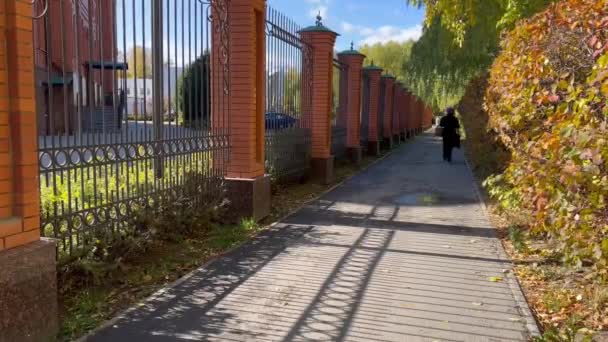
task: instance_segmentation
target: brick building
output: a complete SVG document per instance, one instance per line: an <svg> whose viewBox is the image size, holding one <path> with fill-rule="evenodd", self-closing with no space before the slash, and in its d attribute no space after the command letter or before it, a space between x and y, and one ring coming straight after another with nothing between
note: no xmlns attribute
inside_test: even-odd
<svg viewBox="0 0 608 342"><path fill-rule="evenodd" d="M35 71L38 129L40 135L73 134L82 131L96 131L116 128L120 123L120 114L124 105L124 98L118 90L118 76L126 70L126 64L117 62L115 10L112 1L100 0L49 0L45 11L45 2L39 1L35 3L34 10L40 17L34 20L34 37Z"/></svg>

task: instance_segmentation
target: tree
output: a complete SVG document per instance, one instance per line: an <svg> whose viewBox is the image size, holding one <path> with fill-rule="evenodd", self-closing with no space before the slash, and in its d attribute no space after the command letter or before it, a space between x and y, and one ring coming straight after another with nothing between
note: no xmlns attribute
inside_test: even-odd
<svg viewBox="0 0 608 342"><path fill-rule="evenodd" d="M413 46L411 56L404 65L403 72L406 76L405 82L413 91L427 103L431 104L435 111L442 110L459 102L469 81L487 70L498 53L500 36L503 32L512 28L518 20L528 17L539 11L555 0L406 0L407 4L426 7L425 27L422 36Z"/></svg>
<svg viewBox="0 0 608 342"><path fill-rule="evenodd" d="M300 103L302 96L301 92L302 90L301 84L303 80L302 79L301 74L298 70L294 68L290 68L284 75L283 86L284 110L288 113L292 115L298 113L298 109L300 108Z"/></svg>
<svg viewBox="0 0 608 342"><path fill-rule="evenodd" d="M439 18L442 26L453 34L454 39L461 47L469 30L475 27L484 26L492 26L501 30L508 30L512 28L518 20L531 16L544 8L550 3L557 0L405 0L408 4L421 7L424 6L426 10L426 26L430 26L434 23L435 19Z"/></svg>
<svg viewBox="0 0 608 342"><path fill-rule="evenodd" d="M152 78L152 53L151 49L140 46L134 46L128 50L127 55L127 59L129 68L127 72L127 78Z"/></svg>
<svg viewBox="0 0 608 342"><path fill-rule="evenodd" d="M205 53L188 66L180 77L177 82L177 104L178 110L182 116L185 125L192 126L205 126L209 124L210 120L210 116L211 92L209 79L210 69L210 56L208 52Z"/></svg>
<svg viewBox="0 0 608 342"><path fill-rule="evenodd" d="M491 64L498 50L498 33L496 28L479 25L471 28L467 33L463 45L459 46L454 38L454 34L441 25L441 21L437 17L430 26L425 27L421 38L413 45L410 57L403 66L404 82L419 97L432 106L436 112L459 102L469 81L487 69Z"/></svg>
<svg viewBox="0 0 608 342"><path fill-rule="evenodd" d="M377 43L373 45L365 45L360 49L363 54L367 56L365 63L368 65L373 61L374 64L383 68L386 72L397 76L400 80L404 78L403 65L409 59L412 47L415 42L410 40L402 43L392 41L384 44L381 43Z"/></svg>
<svg viewBox="0 0 608 342"><path fill-rule="evenodd" d="M489 126L498 136L512 157L505 171L488 180L489 191L504 209L528 215L533 233L548 237L557 251L561 252L564 260L579 266L584 262L595 262L600 277L608 278L608 207L605 200L608 189L608 128L606 104L608 100L608 49L605 43L608 39L606 23L608 8L605 1L587 0L563 0L529 20L519 23L501 42L501 51L491 69L484 105L489 117Z"/></svg>

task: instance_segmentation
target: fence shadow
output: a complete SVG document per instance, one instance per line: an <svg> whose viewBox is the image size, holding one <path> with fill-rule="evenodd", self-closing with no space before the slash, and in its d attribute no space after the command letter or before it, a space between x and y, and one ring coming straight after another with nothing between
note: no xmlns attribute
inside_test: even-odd
<svg viewBox="0 0 608 342"><path fill-rule="evenodd" d="M382 201L373 204L356 193L361 184L370 181L373 171L368 170L342 187L311 203L270 230L207 266L196 271L191 277L128 314L89 340L94 341L169 341L192 340L217 341L401 341L409 339L424 340L484 340L525 341L526 331L508 282L488 282L490 276L505 276L502 272L508 266L492 228L482 214L442 212L438 217L415 217L420 213L428 214L433 208L416 207L413 213L408 206ZM465 206L474 202L472 198L461 198Z"/></svg>
<svg viewBox="0 0 608 342"><path fill-rule="evenodd" d="M189 277L167 291L149 299L146 303L122 316L115 322L87 340L92 341L160 341L199 339L220 335L230 328L230 320L236 317L234 313L218 306L227 296L253 276L279 254L283 252L287 246L313 228L309 226L283 226L279 229L272 229L260 235L250 242L225 255L203 268L198 269ZM256 336L247 335L252 339Z"/></svg>

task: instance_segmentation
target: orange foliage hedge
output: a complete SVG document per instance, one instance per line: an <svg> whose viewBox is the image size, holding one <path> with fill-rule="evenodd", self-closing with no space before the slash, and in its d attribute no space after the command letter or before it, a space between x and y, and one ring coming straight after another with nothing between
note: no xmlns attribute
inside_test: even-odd
<svg viewBox="0 0 608 342"><path fill-rule="evenodd" d="M486 183L492 195L499 199L504 207L530 213L533 218L532 231L541 234L546 234L568 261L576 265L586 261L592 261L606 279L608 262L608 110L606 104L608 93L608 0L566 0L550 6L547 10L520 24L503 39L501 53L492 66L485 102L485 107L490 118L488 123L511 153L511 159L505 172L489 179Z"/></svg>

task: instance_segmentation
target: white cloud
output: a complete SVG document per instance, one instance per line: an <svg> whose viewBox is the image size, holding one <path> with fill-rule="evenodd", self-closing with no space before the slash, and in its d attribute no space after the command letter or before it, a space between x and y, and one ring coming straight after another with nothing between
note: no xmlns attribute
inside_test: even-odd
<svg viewBox="0 0 608 342"><path fill-rule="evenodd" d="M342 31L345 33L353 33L364 36L369 35L373 33L373 29L367 27L355 25L345 21L344 20L341 24Z"/></svg>
<svg viewBox="0 0 608 342"><path fill-rule="evenodd" d="M419 39L422 33L422 25L417 25L412 27L402 28L391 26L383 26L375 29L363 28L359 32L364 38L358 43L361 45L372 45L378 43L386 43L391 41L398 42L404 42L408 40L415 40Z"/></svg>
<svg viewBox="0 0 608 342"><path fill-rule="evenodd" d="M309 3L314 4L319 4L323 2L323 0L305 0Z"/></svg>
<svg viewBox="0 0 608 342"><path fill-rule="evenodd" d="M348 22L342 22L341 25L342 31L345 33L350 33L354 31L356 27L352 24Z"/></svg>

